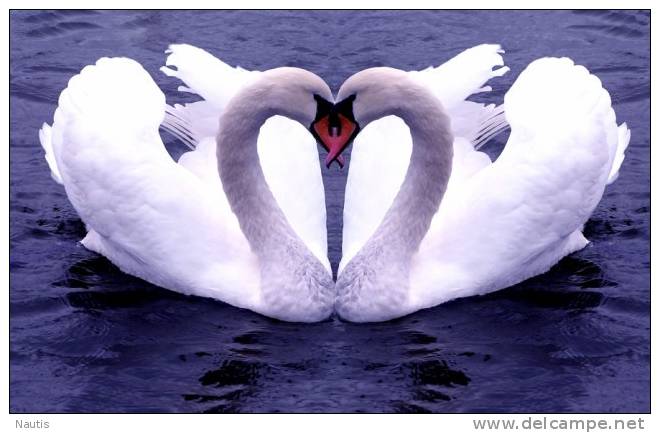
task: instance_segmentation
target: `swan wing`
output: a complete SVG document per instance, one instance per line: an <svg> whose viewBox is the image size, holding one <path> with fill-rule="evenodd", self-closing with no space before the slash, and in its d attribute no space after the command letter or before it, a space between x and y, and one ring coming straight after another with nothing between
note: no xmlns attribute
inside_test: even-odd
<svg viewBox="0 0 660 433"><path fill-rule="evenodd" d="M125 58L104 58L75 75L60 96L52 127L45 124L39 135L52 171L58 174L70 201L87 227L88 233L82 242L86 247L107 257L123 271L164 287L184 293L216 298L237 306L260 310L259 271L258 264L224 195L222 188L210 186L184 167L175 163L166 151L157 130L165 114L165 97L145 70L135 61Z"/></svg>
<svg viewBox="0 0 660 433"><path fill-rule="evenodd" d="M200 96L204 100L183 104L177 104L167 107L167 113L163 126L167 130L177 136L192 148L204 138L216 136L219 118L230 99L247 85L259 77L260 71L249 71L239 67L233 67L200 48L186 44L175 44L168 46L166 64L160 70L168 76L176 78L186 84L178 87L179 91Z"/></svg>
<svg viewBox="0 0 660 433"><path fill-rule="evenodd" d="M488 132L503 121L502 110L492 104L487 105L466 100L469 96L480 93L492 91L491 87L485 85L490 79L504 75L510 69L504 63L502 56L504 51L499 44L484 44L467 49L438 67L430 67L421 71L411 71L410 75L419 83L423 85L441 101L446 112L450 115L454 136L463 137L474 142L477 146L490 136Z"/></svg>
<svg viewBox="0 0 660 433"><path fill-rule="evenodd" d="M181 105L168 106L163 127L194 149L180 156L179 163L211 184L218 184L215 140L218 130L218 121L228 101L243 88L259 77L260 72L231 67L202 49L188 45L171 45L165 67L160 69L168 75L179 79L185 83L179 90L199 95L204 100ZM266 121L262 128L258 140L258 154L267 183L293 229L330 273L330 265L327 255L327 239L325 195L316 141L306 128L294 121L281 116L276 116Z"/></svg>
<svg viewBox="0 0 660 433"><path fill-rule="evenodd" d="M509 286L546 271L564 256L583 247L588 243L580 231L602 197L606 184L615 180L630 138L630 132L625 124L617 125L609 94L603 88L599 79L567 58L544 58L532 62L521 74L505 97L504 107L511 134L504 150L498 159L452 190L448 190L414 261L411 273L411 300L422 309L454 298L485 293Z"/></svg>
<svg viewBox="0 0 660 433"><path fill-rule="evenodd" d="M507 127L501 108L492 104L488 105L464 100L470 95L491 90L485 83L490 79L504 74L509 69L503 65L502 52L500 45L481 45L466 50L438 67L409 72L412 79L421 84L441 100L451 119L454 136L454 164L448 188L452 188L490 164L492 160L484 153L474 148ZM371 123L356 137L351 153L344 205L344 214L342 258L339 268L339 273L365 243L377 228L393 201L405 177L412 150L412 140L409 129L400 118L389 116Z"/></svg>

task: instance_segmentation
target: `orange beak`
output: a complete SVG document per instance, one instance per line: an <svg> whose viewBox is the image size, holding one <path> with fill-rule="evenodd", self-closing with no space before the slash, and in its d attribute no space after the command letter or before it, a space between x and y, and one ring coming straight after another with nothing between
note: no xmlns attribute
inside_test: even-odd
<svg viewBox="0 0 660 433"><path fill-rule="evenodd" d="M341 154L354 136L357 128L356 124L343 115L338 113L332 113L323 117L313 124L313 128L319 140L328 151L325 161L326 166L329 167L333 161L337 161L341 168L345 164Z"/></svg>

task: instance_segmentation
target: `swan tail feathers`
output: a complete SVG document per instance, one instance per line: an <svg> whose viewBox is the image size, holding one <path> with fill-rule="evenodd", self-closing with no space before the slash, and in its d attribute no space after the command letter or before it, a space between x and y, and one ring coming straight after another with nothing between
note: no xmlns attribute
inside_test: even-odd
<svg viewBox="0 0 660 433"><path fill-rule="evenodd" d="M511 69L505 65L502 55L506 51L498 44L485 44L473 48L473 52L468 51L471 63L473 62L480 67L476 68L479 72L479 76L475 78L475 82L482 81L485 83L489 81L493 78L500 77L507 73ZM492 87L488 85L484 85L473 92L473 94L492 91ZM466 60L468 59L466 54Z"/></svg>
<svg viewBox="0 0 660 433"><path fill-rule="evenodd" d="M42 147L45 153L45 158L47 162L51 172L51 177L59 184L63 184L62 178L57 164L53 150L52 141L52 129L50 125L44 123L39 131L39 139Z"/></svg>
<svg viewBox="0 0 660 433"><path fill-rule="evenodd" d="M477 151L488 141L506 129L507 125L502 106L488 105L467 100L469 96L480 93L493 91L490 85L485 85L492 79L503 75L510 70L504 63L502 55L504 51L499 44L484 44L467 49L445 63L435 68L430 68L417 72L411 72L412 78L427 88L440 100L452 119L452 131L456 137L464 137L471 141Z"/></svg>
<svg viewBox="0 0 660 433"><path fill-rule="evenodd" d="M195 94L204 99L196 102L167 106L162 128L182 141L185 145L194 150L201 140L208 137L216 137L218 128L218 121L229 100L235 95L247 84L257 77L260 73L231 66L202 49L186 44L173 44L168 48L167 52L166 66L161 67L161 71L167 76L176 78L186 84L179 87L179 91Z"/></svg>
<svg viewBox="0 0 660 433"><path fill-rule="evenodd" d="M166 64L160 69L166 76L178 78L186 85L179 87L179 91L196 94L208 101L215 107L217 112L222 111L231 97L256 73L239 68L231 66L212 55L203 49L186 44L175 44L168 46Z"/></svg>
<svg viewBox="0 0 660 433"><path fill-rule="evenodd" d="M197 94L208 100L212 97L212 85L207 81L213 73L220 73L220 76L227 74L232 67L219 60L204 50L187 44L172 44L166 51L167 56L166 65L159 69L167 76L177 78L186 84L186 86L179 86L178 90L182 92L193 93Z"/></svg>
<svg viewBox="0 0 660 433"><path fill-rule="evenodd" d="M465 50L445 63L435 68L431 67L418 72L411 72L413 77L429 88L450 112L459 104L472 94L491 91L491 87L486 85L489 80L503 75L510 70L504 63L502 55L504 51L499 44L483 44Z"/></svg>

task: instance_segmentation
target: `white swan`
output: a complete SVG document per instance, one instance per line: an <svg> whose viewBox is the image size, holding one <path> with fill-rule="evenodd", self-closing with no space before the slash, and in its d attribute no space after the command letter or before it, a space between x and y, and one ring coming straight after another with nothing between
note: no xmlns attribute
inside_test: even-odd
<svg viewBox="0 0 660 433"><path fill-rule="evenodd" d="M568 59L543 58L529 65L505 96L503 110L512 132L503 152L493 163L485 154L472 148L479 135L489 136L506 126L498 108L463 101L465 97L479 89L490 77L503 74L507 68L491 69L502 64L499 45L482 45L465 52L439 68L409 73L390 68L372 68L353 75L341 86L336 101L352 101L352 116L362 130L354 142L348 178L344 210L343 256L337 280L337 313L350 321L376 321L394 318L460 297L483 294L507 287L544 272L566 255L582 248L588 243L580 231L601 198L606 185L616 179L631 134L625 124L617 127L609 96L597 78Z"/></svg>
<svg viewBox="0 0 660 433"><path fill-rule="evenodd" d="M90 250L103 254L125 272L181 293L210 297L275 318L294 321L316 321L328 317L333 311L335 292L327 254L324 195L315 140L305 127L319 133L318 122L325 122L332 95L324 81L312 73L297 68L279 68L263 72L249 72L229 67L201 50L187 46L174 46L167 65L178 66L178 70L167 69L168 74L186 79L189 86L205 96L205 101L173 108L166 106L165 98L147 72L136 62L125 58L101 59L72 78L60 97L52 128L45 123L39 134L53 178L64 185L68 197L89 230L82 243ZM183 155L177 165L168 154L157 131L168 110L167 126L181 134L203 137L196 150ZM196 111L211 117L198 116L192 131L176 121ZM224 78L224 86L206 85Z"/></svg>

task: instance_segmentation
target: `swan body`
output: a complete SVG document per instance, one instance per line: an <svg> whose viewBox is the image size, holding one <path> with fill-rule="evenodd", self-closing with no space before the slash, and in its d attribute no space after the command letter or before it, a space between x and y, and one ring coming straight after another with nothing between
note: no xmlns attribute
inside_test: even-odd
<svg viewBox="0 0 660 433"><path fill-rule="evenodd" d="M316 108L315 93L331 100L330 90L322 80L309 72L293 68L280 68L263 72L250 72L230 67L202 51L188 46L173 46L168 63L178 68L167 72L185 79L189 89L203 95L206 100L186 106L170 107L149 74L135 61L124 58L103 58L72 78L61 95L52 127L44 123L39 135L54 179L64 185L67 195L89 231L82 245L107 257L123 271L160 286L183 293L214 298L276 318L295 321L318 321L332 314L335 292L327 258L324 198L315 140L303 126L313 122ZM168 154L157 131L165 119L166 128L183 114L190 115L194 109L200 115L192 131L177 129L179 133L197 134L197 149L187 153L176 163ZM219 87L210 85L209 74L216 74L232 83ZM295 201L282 193L293 184L296 188ZM295 173L295 179L281 179L288 173ZM301 214L308 216L301 224Z"/></svg>
<svg viewBox="0 0 660 433"><path fill-rule="evenodd" d="M631 135L625 123L618 127L609 95L595 76L566 58L542 58L528 65L507 93L502 107L485 106L463 101L470 94L484 90L485 81L507 70L491 68L502 65L499 45L485 45L470 49L438 69L411 73L384 67L360 72L343 83L336 100L354 96L354 117L363 129L354 142L344 208L344 254L337 279L336 311L350 321L376 321L390 319L461 297L483 294L501 289L546 271L563 257L588 245L581 229L602 197L606 185L616 179ZM504 151L494 162L474 148L484 142L477 137L491 136L508 125L512 130ZM384 171L390 178L383 180Z"/></svg>
<svg viewBox="0 0 660 433"><path fill-rule="evenodd" d="M291 68L260 72L233 68L200 49L186 45L172 45L163 72L184 82L180 90L200 95L201 101L171 107L144 68L125 58L102 59L72 78L60 98L52 126L45 124L38 133L53 179L64 186L68 197L89 231L81 243L91 250L104 255L125 272L181 293L210 297L272 317L297 321L319 321L335 311L344 319L360 322L386 320L455 299L501 289L546 271L560 259L588 244L581 231L608 184L616 180L631 134L624 123L618 127L609 96L596 77L568 59L541 59L529 65L506 95L502 107L466 101L470 95L490 90L486 82L507 72L498 45L482 45L465 51L441 66L411 73L380 67L358 73L345 82L337 96L339 104L354 95L351 118L362 128L354 141L344 206L343 253L336 284L332 280L327 254L325 200L315 139L305 127L314 120L313 92L332 102L331 92L318 76ZM160 126L192 147L176 162L169 156L157 132ZM478 148L509 125L512 131L504 151L494 162Z"/></svg>

